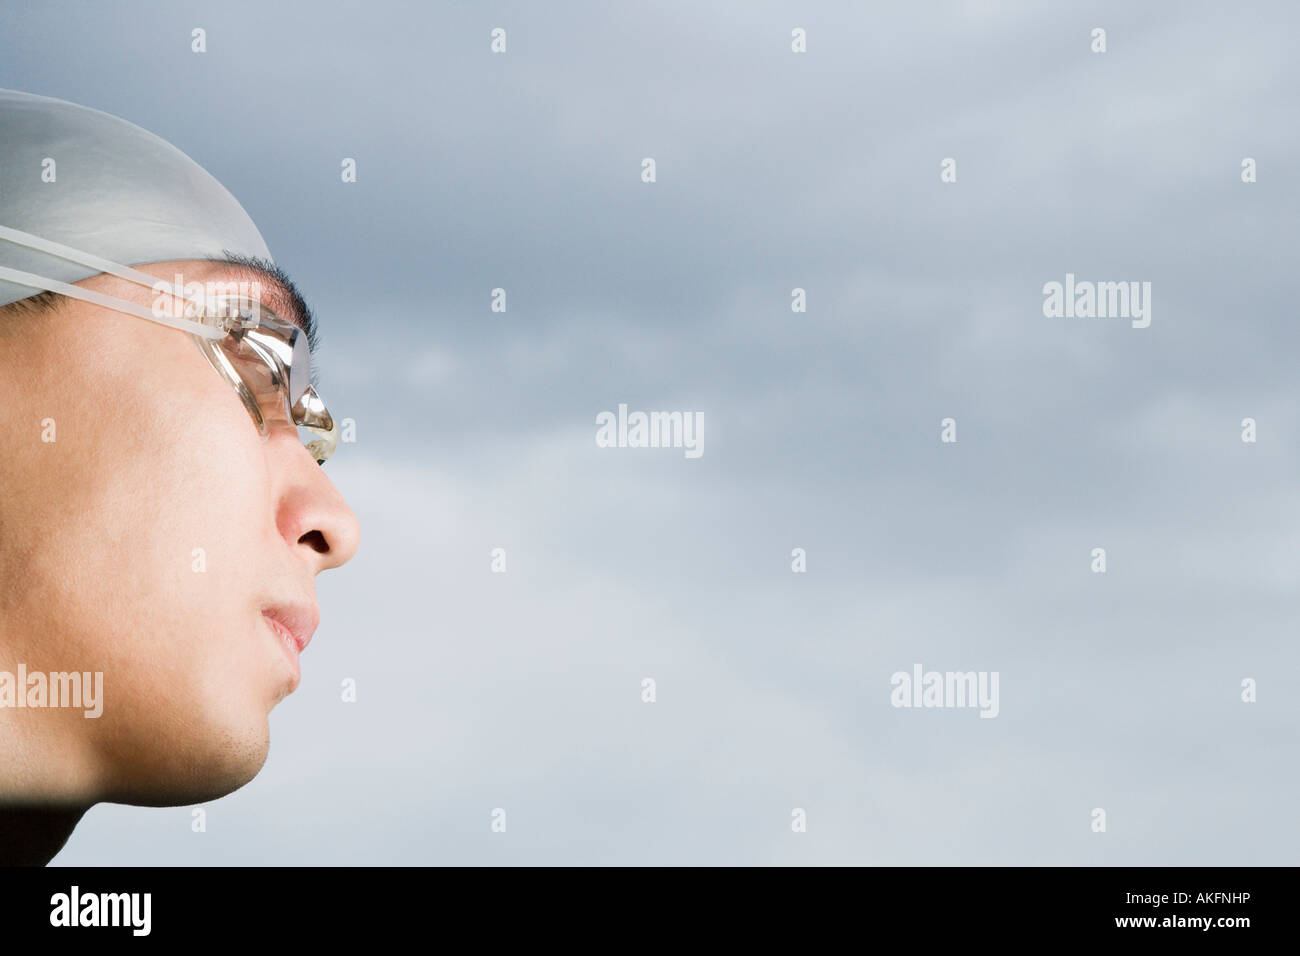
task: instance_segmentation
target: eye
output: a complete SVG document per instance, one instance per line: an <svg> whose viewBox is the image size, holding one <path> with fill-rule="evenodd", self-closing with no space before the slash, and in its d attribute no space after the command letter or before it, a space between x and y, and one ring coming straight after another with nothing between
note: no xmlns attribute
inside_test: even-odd
<svg viewBox="0 0 1300 956"><path fill-rule="evenodd" d="M242 327L251 328L258 326L263 310L259 303L241 299L231 303L230 316L239 320Z"/></svg>

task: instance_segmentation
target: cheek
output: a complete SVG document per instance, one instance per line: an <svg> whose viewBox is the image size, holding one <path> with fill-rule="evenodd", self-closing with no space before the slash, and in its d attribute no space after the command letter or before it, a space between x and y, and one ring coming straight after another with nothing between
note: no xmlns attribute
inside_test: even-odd
<svg viewBox="0 0 1300 956"><path fill-rule="evenodd" d="M187 707L240 708L256 703L265 717L266 671L277 648L254 630L259 585L257 560L274 530L266 456L253 423L234 392L183 334L152 336L148 364L107 363L88 392L106 400L86 404L70 396L60 409L57 451L47 459L52 487L62 490L47 502L48 547L42 555L47 589L58 603L55 622L65 642L78 644L76 657L100 659L107 688L117 679L155 707L168 700L188 701Z"/></svg>
<svg viewBox="0 0 1300 956"><path fill-rule="evenodd" d="M111 453L112 464L103 468L103 480L96 485L99 513L121 532L130 532L136 543L132 550L167 582L201 574L190 566L205 557L213 570L233 568L239 555L264 532L270 508L266 459L256 428L234 392L183 336L177 335L168 361L148 375L119 382L114 413L100 448Z"/></svg>
<svg viewBox="0 0 1300 956"><path fill-rule="evenodd" d="M255 426L235 393L187 340L180 336L185 358L160 371L158 385L134 390L130 398L138 428L120 452L124 464L106 486L105 509L114 509L119 529L136 529L132 551L140 565L152 569L146 588L171 597L179 610L229 624L255 599L255 556L264 551L268 532L273 529L266 456Z"/></svg>

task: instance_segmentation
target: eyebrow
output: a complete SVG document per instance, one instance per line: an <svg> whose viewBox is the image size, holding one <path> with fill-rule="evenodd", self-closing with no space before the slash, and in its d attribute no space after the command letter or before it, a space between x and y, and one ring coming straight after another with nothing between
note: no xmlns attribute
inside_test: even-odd
<svg viewBox="0 0 1300 956"><path fill-rule="evenodd" d="M262 285L263 299L277 315L297 325L306 335L309 348L314 356L318 354L320 336L318 323L301 293L290 277L277 265L265 259L226 253L223 262L234 272L247 279L258 282ZM315 362L313 362L313 380L316 374Z"/></svg>

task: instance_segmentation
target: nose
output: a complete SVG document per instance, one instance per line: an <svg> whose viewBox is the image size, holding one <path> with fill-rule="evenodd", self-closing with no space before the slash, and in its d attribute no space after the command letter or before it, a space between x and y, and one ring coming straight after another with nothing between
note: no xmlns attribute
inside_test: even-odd
<svg viewBox="0 0 1300 956"><path fill-rule="evenodd" d="M343 565L355 555L360 543L360 531L358 519L330 478L302 444L294 428L276 428L267 441L267 455L275 475L282 476L276 487L276 524L281 535L294 551L310 564L313 574Z"/></svg>

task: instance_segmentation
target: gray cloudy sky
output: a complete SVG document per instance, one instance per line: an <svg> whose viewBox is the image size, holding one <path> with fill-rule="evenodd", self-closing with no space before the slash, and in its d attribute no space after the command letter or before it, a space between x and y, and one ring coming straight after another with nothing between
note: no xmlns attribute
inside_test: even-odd
<svg viewBox="0 0 1300 956"><path fill-rule="evenodd" d="M322 393L358 430L327 467L362 522L358 557L318 581L323 617L297 692L273 712L271 757L253 783L208 807L208 833L191 833L189 809L94 808L55 863L748 864L1288 864L1296 862L1300 464L1295 298L1297 10L1289 3L698 3L268 4L54 2L0 7L0 83L116 113L166 138L205 166L239 198L322 319ZM1152 321L1044 318L1042 286L1066 276L1152 282ZM595 415L618 407L701 411L705 452L596 448ZM999 672L1000 713L891 707L891 675L919 663L927 670ZM490 29L507 29L508 53L489 52ZM340 183L341 158L357 158L358 182ZM807 29L808 53L790 52L791 28ZM940 183L942 158L957 158L958 182ZM507 289L508 313L489 311L492 288ZM1241 182L1242 157L1258 160L1258 183ZM507 549L507 574L489 572L494 547ZM207 30L207 54L189 51L193 27ZM338 702L346 677L358 681L358 703ZM1090 571L1092 548L1107 548L1107 573ZM1092 28L1107 29L1107 52L1090 52ZM791 312L792 288L807 289L808 312ZM793 547L807 549L807 573L791 573ZM1240 701L1242 679L1258 680L1258 702ZM1242 443L1242 418L1257 419L1258 442ZM957 420L957 443L939 441L944 417ZM1090 831L1092 808L1107 810L1107 833ZM807 810L807 833L792 833L791 809ZM490 832L495 807L507 809L507 833ZM656 159L658 182L640 181L645 156ZM657 702L640 702L644 677L657 681Z"/></svg>

